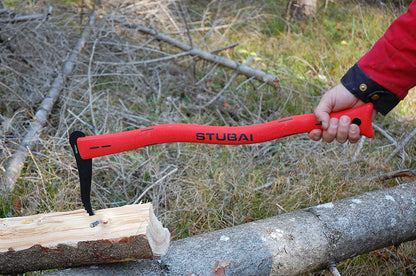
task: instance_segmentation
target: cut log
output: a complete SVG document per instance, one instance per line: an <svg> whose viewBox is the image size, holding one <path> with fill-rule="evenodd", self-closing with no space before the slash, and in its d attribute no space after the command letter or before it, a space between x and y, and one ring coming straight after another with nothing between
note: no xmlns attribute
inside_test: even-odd
<svg viewBox="0 0 416 276"><path fill-rule="evenodd" d="M94 216L89 216L85 210L42 214L31 216L0 219L0 273L6 274L56 268L63 268L84 265L119 262L141 259L151 259L166 254L170 240L170 233L157 219L153 212L152 204L127 205L122 207L98 210Z"/></svg>

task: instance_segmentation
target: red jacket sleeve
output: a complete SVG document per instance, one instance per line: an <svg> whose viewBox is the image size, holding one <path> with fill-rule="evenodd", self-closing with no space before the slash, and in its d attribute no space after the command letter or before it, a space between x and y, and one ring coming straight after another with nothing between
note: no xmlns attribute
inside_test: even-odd
<svg viewBox="0 0 416 276"><path fill-rule="evenodd" d="M353 94L365 102L372 102L376 110L385 115L401 101L407 94L409 89L416 86L416 1L413 1L409 7L408 11L393 22L384 35L376 43L371 50L360 59L341 79L341 83Z"/></svg>
<svg viewBox="0 0 416 276"><path fill-rule="evenodd" d="M362 70L366 73L368 77L395 94L402 100L407 94L408 90L416 85L416 1L412 1L408 11L393 22L384 35L376 43L370 51L359 60L358 64Z"/></svg>

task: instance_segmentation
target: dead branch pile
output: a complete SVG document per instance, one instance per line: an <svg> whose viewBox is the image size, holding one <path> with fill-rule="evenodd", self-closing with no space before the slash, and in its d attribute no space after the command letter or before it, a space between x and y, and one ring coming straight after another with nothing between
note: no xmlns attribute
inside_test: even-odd
<svg viewBox="0 0 416 276"><path fill-rule="evenodd" d="M31 151L31 145L37 142L40 132L51 109L55 102L61 88L55 87L57 93L48 93L53 90L54 80L61 75L63 70L62 63L67 59L73 45L71 43L76 34L78 27L66 30L61 29L60 25L68 24L75 19L75 14L60 14L49 20L52 10L50 6L48 10L40 10L40 14L32 15L18 15L13 12L5 12L6 16L1 19L3 24L0 30L1 60L0 69L2 73L1 78L0 108L1 120L0 168L6 173L7 162L13 154L21 154L27 147ZM15 159L16 166L12 164L8 166L12 182L3 179L2 190L9 192L13 189L15 181L20 174L22 156ZM32 131L39 134L31 135ZM45 108L45 114L40 110ZM17 150L20 145L22 150ZM25 9L19 12L25 13Z"/></svg>

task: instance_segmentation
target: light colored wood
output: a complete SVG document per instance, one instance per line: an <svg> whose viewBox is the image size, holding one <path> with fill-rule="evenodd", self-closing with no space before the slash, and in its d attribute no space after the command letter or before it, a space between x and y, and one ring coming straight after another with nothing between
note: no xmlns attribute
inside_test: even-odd
<svg viewBox="0 0 416 276"><path fill-rule="evenodd" d="M97 210L95 216L89 216L85 210L40 214L31 216L0 219L0 273L14 273L34 270L73 266L123 261L135 259L153 258L166 254L170 239L170 233L157 219L154 214L152 204L144 204L128 205L121 207ZM55 256L58 252L60 254L59 261ZM28 254L32 258L27 258ZM16 262L12 266L11 262Z"/></svg>

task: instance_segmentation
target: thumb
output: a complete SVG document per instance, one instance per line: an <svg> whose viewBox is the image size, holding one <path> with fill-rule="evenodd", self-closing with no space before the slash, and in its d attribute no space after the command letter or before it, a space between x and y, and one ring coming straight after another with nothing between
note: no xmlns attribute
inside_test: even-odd
<svg viewBox="0 0 416 276"><path fill-rule="evenodd" d="M319 103L314 112L315 117L319 123L320 121L323 129L323 130L327 130L328 129L330 116L329 115L332 111L332 106L323 99L321 99L323 100Z"/></svg>

